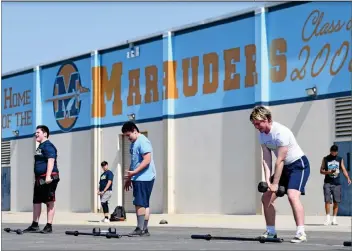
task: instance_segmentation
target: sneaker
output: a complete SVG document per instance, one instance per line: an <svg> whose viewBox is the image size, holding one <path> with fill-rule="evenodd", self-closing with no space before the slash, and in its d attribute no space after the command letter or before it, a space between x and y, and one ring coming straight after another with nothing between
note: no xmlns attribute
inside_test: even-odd
<svg viewBox="0 0 352 251"><path fill-rule="evenodd" d="M150 234L148 229L146 229L142 231L142 236L148 236L149 238Z"/></svg>
<svg viewBox="0 0 352 251"><path fill-rule="evenodd" d="M39 226L33 227L35 226L30 225L32 226L30 226L26 229L23 230L24 234L26 232L31 232L31 233L35 232L39 232L40 231Z"/></svg>
<svg viewBox="0 0 352 251"><path fill-rule="evenodd" d="M144 235L143 234L143 232L138 226L134 231L128 234L129 237L140 236Z"/></svg>
<svg viewBox="0 0 352 251"><path fill-rule="evenodd" d="M40 231L41 233L45 234L52 233L52 226L47 225L42 229L44 230Z"/></svg>
<svg viewBox="0 0 352 251"><path fill-rule="evenodd" d="M338 225L338 224L337 220L333 220L332 223L332 225Z"/></svg>
<svg viewBox="0 0 352 251"><path fill-rule="evenodd" d="M327 226L331 224L330 220L326 220L324 223L325 226Z"/></svg>
<svg viewBox="0 0 352 251"><path fill-rule="evenodd" d="M100 221L104 223L109 223L111 221L109 219L105 218Z"/></svg>
<svg viewBox="0 0 352 251"><path fill-rule="evenodd" d="M300 234L296 234L296 235L291 241L291 243L298 243L305 242L307 241L307 237L305 233L298 233Z"/></svg>
<svg viewBox="0 0 352 251"><path fill-rule="evenodd" d="M263 233L259 238L266 238L264 239L273 238L277 238L277 234L275 233L271 233L267 231Z"/></svg>

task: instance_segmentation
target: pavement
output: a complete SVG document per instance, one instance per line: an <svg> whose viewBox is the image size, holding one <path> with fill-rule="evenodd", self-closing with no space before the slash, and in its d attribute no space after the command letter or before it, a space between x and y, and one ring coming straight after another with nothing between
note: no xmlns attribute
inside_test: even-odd
<svg viewBox="0 0 352 251"><path fill-rule="evenodd" d="M73 213L57 212L54 221L52 234L28 234L19 235L12 233L1 232L2 244L2 250L103 250L114 250L118 249L127 250L244 250L320 250L351 250L351 247L343 247L343 241L352 241L351 226L351 217L338 217L339 226L323 226L325 216L306 216L306 232L308 236L308 242L297 244L288 243L295 233L295 225L292 215L277 215L277 229L279 237L286 240L282 243L267 243L263 244L253 241L195 240L191 239L191 234L210 234L214 236L232 236L255 237L263 233L265 226L263 215L170 215L160 214L152 215L149 223L150 237L123 237L119 239L109 239L105 237L83 236L72 236L64 234L66 230L90 232L96 227L106 230L110 227L116 228L119 234L126 234L135 228L136 224L135 214L127 214L127 221L121 222L101 223L102 214L86 213ZM29 212L2 212L2 228L6 227L23 229L31 223L33 215ZM41 229L45 224L47 216L43 213L40 220ZM163 225L159 224L161 219L165 219L169 223Z"/></svg>

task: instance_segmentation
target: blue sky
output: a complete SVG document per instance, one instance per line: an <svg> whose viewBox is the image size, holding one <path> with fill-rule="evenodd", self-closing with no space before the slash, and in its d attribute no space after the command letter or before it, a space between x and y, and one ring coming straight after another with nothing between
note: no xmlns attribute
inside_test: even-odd
<svg viewBox="0 0 352 251"><path fill-rule="evenodd" d="M110 47L123 41L176 27L214 17L257 6L262 6L265 2L140 2L2 2L2 75L7 72L50 62L102 48Z"/></svg>

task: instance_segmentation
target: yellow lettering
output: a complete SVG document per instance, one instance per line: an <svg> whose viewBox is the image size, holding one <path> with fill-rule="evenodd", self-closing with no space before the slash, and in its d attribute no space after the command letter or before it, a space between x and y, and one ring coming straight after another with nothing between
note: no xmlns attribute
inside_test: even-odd
<svg viewBox="0 0 352 251"><path fill-rule="evenodd" d="M258 75L256 71L256 47L254 44L250 44L245 47L246 67L245 86L246 87L251 87L258 83Z"/></svg>
<svg viewBox="0 0 352 251"><path fill-rule="evenodd" d="M129 70L129 94L127 100L127 104L128 106L137 105L141 104L140 84L140 69Z"/></svg>
<svg viewBox="0 0 352 251"><path fill-rule="evenodd" d="M224 50L225 72L224 73L225 77L224 82L224 91L234 90L235 89L239 89L240 87L240 74L236 72L236 62L240 62L240 48L234 48L232 49Z"/></svg>
<svg viewBox="0 0 352 251"><path fill-rule="evenodd" d="M112 98L114 95L113 106L113 115L122 114L122 108L121 87L122 67L122 63L115 63L112 67L111 75L109 80L108 75L107 68L101 66L92 68L93 92L92 117L106 117L106 113L105 94L109 102Z"/></svg>
<svg viewBox="0 0 352 251"><path fill-rule="evenodd" d="M204 72L204 76L203 93L206 94L215 93L217 90L219 82L218 78L219 78L218 74L219 70L219 66L218 57L217 53L213 53L205 54L203 57Z"/></svg>
<svg viewBox="0 0 352 251"><path fill-rule="evenodd" d="M287 75L287 59L285 54L283 54L287 52L287 45L285 39L281 38L272 41L270 48L270 55L269 59L271 67L270 70L270 77L271 81L275 83L284 81ZM278 50L281 54L276 54Z"/></svg>
<svg viewBox="0 0 352 251"><path fill-rule="evenodd" d="M162 95L163 100L164 99L178 99L178 90L176 82L176 76L177 62L175 61L167 61L163 63L163 69L164 73L163 84L165 88L165 90Z"/></svg>
<svg viewBox="0 0 352 251"><path fill-rule="evenodd" d="M156 66L149 66L145 68L146 89L145 98L145 103L157 102L158 100L159 95L158 88L158 70ZM153 96L153 100L152 98Z"/></svg>
<svg viewBox="0 0 352 251"><path fill-rule="evenodd" d="M199 62L199 58L200 57L196 56L195 57L183 59L182 61L183 77L183 92L186 97L188 97L195 96L198 90L198 72ZM191 72L192 78L192 83L193 84L189 85L189 73L190 63L191 61L192 74Z"/></svg>

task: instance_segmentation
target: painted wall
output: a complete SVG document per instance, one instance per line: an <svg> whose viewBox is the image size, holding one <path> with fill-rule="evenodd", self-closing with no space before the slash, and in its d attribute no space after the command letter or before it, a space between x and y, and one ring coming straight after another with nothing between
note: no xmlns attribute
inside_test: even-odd
<svg viewBox="0 0 352 251"><path fill-rule="evenodd" d="M333 141L333 118L326 115L331 113L333 98L350 95L351 91L352 64L350 51L352 22L351 3L312 2L308 3L290 3L270 8L265 12L252 12L213 23L159 35L143 40L43 66L37 69L2 77L2 140L12 140L15 146L11 164L11 180L25 179L17 175L25 169L28 174L22 186L11 185L11 200L12 210L31 210L31 201L28 193L25 202L20 199L19 191L31 191L29 178L33 169L28 169L28 163L32 163L35 146L32 136L36 125L43 123L49 126L52 131L51 139L59 150L59 165L62 179L58 192L58 211L84 211L95 210L99 204L95 192L100 172L100 161L105 160L112 164L111 169L116 170L122 165L119 137L121 125L128 120L128 115L134 113L139 126L147 131L154 147L158 176L152 202L154 212L250 214L261 211L257 185L262 175L260 168L260 152L256 132L248 120L251 107L259 103L271 106L276 119L291 128L312 162L312 179L308 186L321 182L322 178L314 170ZM305 197L308 213L315 214L323 210L320 205L320 192L317 190ZM112 204L120 204L122 176L117 178ZM319 95L314 99L306 96L306 88L317 87ZM242 189L247 191L240 203L233 194ZM280 212L290 213L284 205L279 204ZM323 126L317 127L316 121L324 121ZM84 177L76 184L76 176ZM245 180L242 173L244 166L246 171ZM13 136L17 129L20 135ZM317 140L308 140L309 136Z"/></svg>

